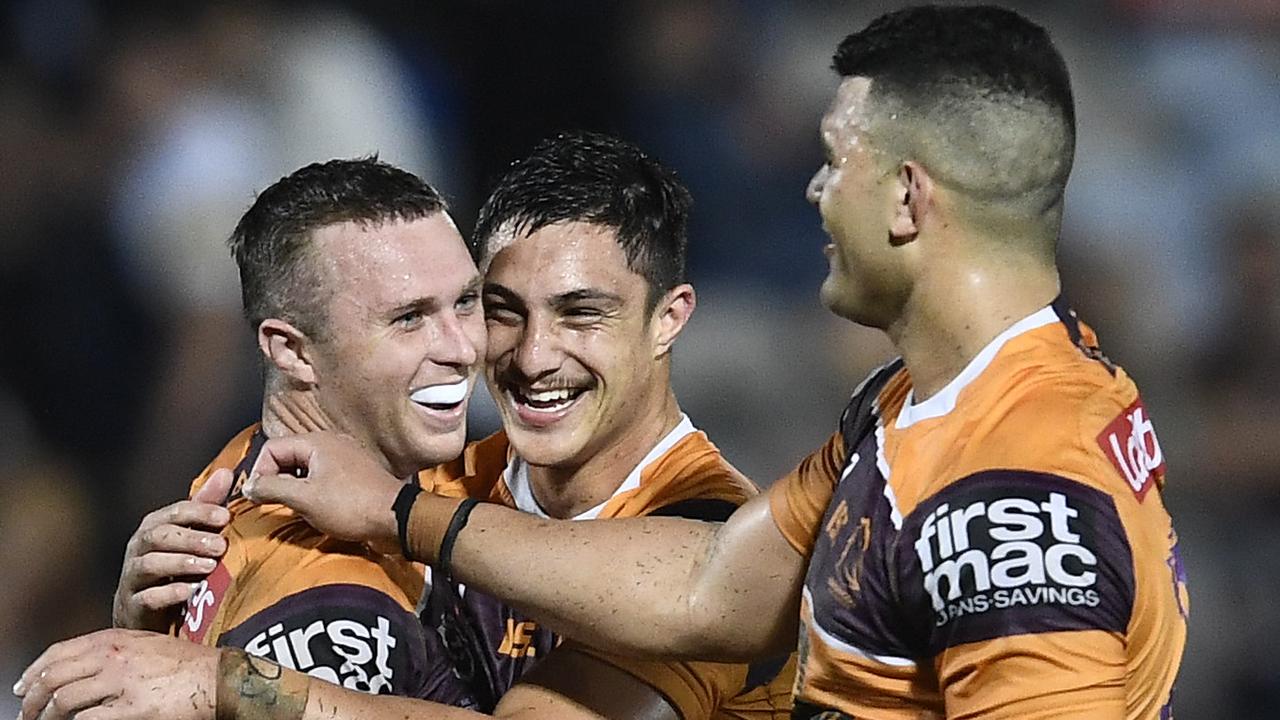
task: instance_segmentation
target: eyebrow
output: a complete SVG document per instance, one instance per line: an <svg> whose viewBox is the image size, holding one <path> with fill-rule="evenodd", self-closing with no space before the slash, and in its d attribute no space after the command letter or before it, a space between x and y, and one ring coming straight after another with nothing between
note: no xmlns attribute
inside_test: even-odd
<svg viewBox="0 0 1280 720"><path fill-rule="evenodd" d="M525 304L518 294L505 286L498 283L490 282L483 283L483 293L487 295L490 294L499 296L504 303L520 308L524 308Z"/></svg>
<svg viewBox="0 0 1280 720"><path fill-rule="evenodd" d="M437 297L431 296L429 297L419 297L399 305L387 311L387 317L394 318L412 310L416 310L427 315L433 314L440 309L441 303ZM481 275L477 274L460 290L459 295L471 292L479 293L483 280Z"/></svg>
<svg viewBox="0 0 1280 720"><path fill-rule="evenodd" d="M593 301L616 305L622 305L623 298L619 295L592 288L581 288L557 294L550 298L549 305L558 311L579 302L589 302ZM509 288L498 283L486 282L484 286L484 293L497 295L509 303L523 307L525 303L519 295Z"/></svg>
<svg viewBox="0 0 1280 720"><path fill-rule="evenodd" d="M621 296L596 289L588 288L581 288L554 295L549 302L554 309L561 310L576 303L595 301L616 305L621 305L623 301Z"/></svg>

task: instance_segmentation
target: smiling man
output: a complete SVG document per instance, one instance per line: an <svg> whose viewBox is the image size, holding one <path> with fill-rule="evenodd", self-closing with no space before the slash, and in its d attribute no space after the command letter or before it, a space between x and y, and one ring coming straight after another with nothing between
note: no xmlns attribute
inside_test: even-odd
<svg viewBox="0 0 1280 720"><path fill-rule="evenodd" d="M332 425L372 452L391 475L409 480L421 469L456 457L464 445L467 399L485 349L479 274L438 193L414 175L374 160L336 160L304 167L262 191L236 227L229 243L240 270L244 308L265 362L263 419L231 440L193 485L193 493L227 506L213 527L228 520L223 539L160 523L135 535L127 562L149 565L146 573L126 566L125 576L141 587L125 588L117 600L116 623L163 630L168 614L144 611L136 598L124 597L132 588L162 607L167 597L191 597L178 634L200 644L245 648L255 655L274 654L292 667L355 690L422 696L429 692L423 634L414 610L423 588L421 566L322 536L287 508L253 506L240 496L240 485L266 439L290 434L288 422L275 408L297 405L316 407ZM174 548L174 535L190 540L189 552L198 552L200 538L226 552L193 594L187 582L165 584L160 578L187 575L214 560L148 551L149 542ZM206 508L179 504L178 510L214 512ZM310 642L317 635L333 638L331 643Z"/></svg>
<svg viewBox="0 0 1280 720"><path fill-rule="evenodd" d="M512 167L483 206L472 241L484 275L484 301L489 340L485 374L503 418L503 432L469 446L462 459L422 475L423 487L442 495L465 495L512 507L537 517L582 520L661 515L720 522L757 492L727 461L681 410L671 385L671 349L695 309L695 290L685 281L686 227L690 198L674 174L627 142L599 134L573 133L547 139ZM473 620L473 665L491 678L477 692L503 698L495 714L509 716L532 696L553 691L607 717L768 718L788 715L792 670L785 651L753 665L639 661L567 643L557 648L558 638L532 618L474 589L457 586L436 572L432 582L433 607L447 606L440 596L446 593L465 609L457 615ZM446 632L437 611L431 624Z"/></svg>
<svg viewBox="0 0 1280 720"><path fill-rule="evenodd" d="M684 276L689 195L674 174L630 144L603 135L576 133L552 137L512 166L483 207L472 245L485 274L484 295L488 333L487 380L503 416L505 430L473 444L458 458L418 474L418 485L401 483L407 500L420 491L491 501L540 517L583 520L659 515L718 522L757 493L681 411L670 384L672 347L694 310L696 296ZM222 635L251 654L197 647L152 634L104 631L55 646L34 665L24 695L24 717L61 718L80 711L118 718L170 717L203 718L219 718L475 718L477 710L508 718L608 718L776 720L789 715L794 665L785 651L752 664L636 660L565 642L529 616L450 578L446 561L429 573L430 590L423 604L425 662L409 686L348 682L353 666L378 671L389 644L377 624L317 624L308 614L272 614ZM280 435L315 428L340 428L341 408L316 394L272 395L264 412ZM430 419L457 411L459 384L396 380L384 375L401 392L370 386L370 393L399 409L410 399L427 403ZM435 304L389 302L383 317L407 328L429 326ZM199 629L199 613L223 618L216 608L203 609L199 593L187 608L187 620ZM376 516L387 510L334 500L343 514ZM328 540L324 550L369 557L367 548ZM314 660L337 653L350 662L329 673ZM380 280L353 273L377 287L405 275L402 268L382 267L392 277ZM418 695L437 702L359 694L352 690ZM375 447L379 441L357 437L343 442ZM423 268L434 269L441 259L416 258ZM378 561L400 569L406 562L383 557ZM368 359L353 355L353 367L369 367ZM288 543L310 531L293 527ZM326 598L323 588L299 598ZM380 546L399 556L395 541ZM336 573L315 582L342 582Z"/></svg>
<svg viewBox="0 0 1280 720"><path fill-rule="evenodd" d="M1097 339L1061 298L1056 252L1075 143L1075 113L1066 65L1044 29L1009 10L987 6L923 6L888 13L842 41L833 60L842 80L818 130L827 156L807 189L831 237L822 300L839 317L884 330L902 356L860 384L829 439L786 476L719 526L670 518L635 518L609 523L559 522L423 494L397 514L389 509L400 486L349 444L322 433L268 443L245 492L261 501L283 501L337 536L376 542L401 535L406 556L426 561L451 559L458 578L508 600L584 643L657 656L748 660L798 643L795 717L833 719L992 718L1152 719L1172 716L1172 691L1186 637L1186 587L1175 534L1162 498L1167 466L1154 427L1133 380L1100 350ZM331 511L337 492L355 493L382 514L356 517ZM304 480L283 471L307 470Z"/></svg>

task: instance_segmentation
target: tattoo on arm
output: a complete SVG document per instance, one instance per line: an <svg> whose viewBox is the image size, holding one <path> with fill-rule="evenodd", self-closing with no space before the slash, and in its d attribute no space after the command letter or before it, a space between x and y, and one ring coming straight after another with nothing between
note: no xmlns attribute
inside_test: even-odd
<svg viewBox="0 0 1280 720"><path fill-rule="evenodd" d="M216 720L301 720L305 711L309 692L310 678L303 673L286 669L275 663L251 655L239 649L222 648L219 658L216 699Z"/></svg>

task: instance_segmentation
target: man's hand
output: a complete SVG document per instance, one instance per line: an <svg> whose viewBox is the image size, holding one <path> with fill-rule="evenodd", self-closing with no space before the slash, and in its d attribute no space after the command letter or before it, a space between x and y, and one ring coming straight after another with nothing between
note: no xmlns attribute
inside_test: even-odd
<svg viewBox="0 0 1280 720"><path fill-rule="evenodd" d="M78 720L114 720L164 718L179 720L213 720L215 711L218 650L155 633L116 629L100 631L53 645L24 672L13 692L23 699L19 720L58 720L74 717Z"/></svg>
<svg viewBox="0 0 1280 720"><path fill-rule="evenodd" d="M226 540L216 532L229 522L230 514L220 503L227 495L233 481L230 470L217 470L191 500L177 502L148 514L128 542L120 577L113 601L112 618L115 627L164 632L168 629L174 607L186 602L192 593L192 580L205 576L215 568L217 560L226 550Z"/></svg>
<svg viewBox="0 0 1280 720"><path fill-rule="evenodd" d="M281 503L295 510L319 531L339 539L365 542L377 551L389 554L400 554L397 526L392 505L403 484L380 465L374 457L351 438L327 432L318 432L271 439L264 446L247 481L242 488L245 497L256 503Z"/></svg>

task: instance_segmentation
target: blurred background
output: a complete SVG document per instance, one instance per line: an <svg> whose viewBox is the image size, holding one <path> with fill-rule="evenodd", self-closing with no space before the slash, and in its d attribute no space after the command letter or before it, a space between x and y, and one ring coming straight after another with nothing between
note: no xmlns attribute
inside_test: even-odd
<svg viewBox="0 0 1280 720"><path fill-rule="evenodd" d="M106 2L102 0L6 0L0 18L0 548L0 678L12 678L51 641L105 625L125 540L144 513L185 494L189 480L259 409L256 351L240 317L237 276L223 241L257 190L309 161L371 153L422 174L446 194L465 233L489 185L539 138L565 127L609 131L634 140L680 173L695 195L690 272L700 294L699 311L677 350L677 384L685 409L742 470L766 485L831 433L852 386L890 351L882 337L831 317L817 302L825 239L802 190L820 160L816 125L837 83L829 58L840 38L898 3L746 0L359 2ZM1280 3L1273 0L1028 0L1009 3L1051 28L1074 73L1080 136L1062 249L1066 291L1108 350L1140 383L1170 463L1168 502L1181 535L1193 605L1190 642L1176 696L1181 718L1280 717L1280 679L1272 657L1280 620L1280 358ZM473 433L494 428L493 412L477 402ZM0 692L0 714L17 712L11 697Z"/></svg>

